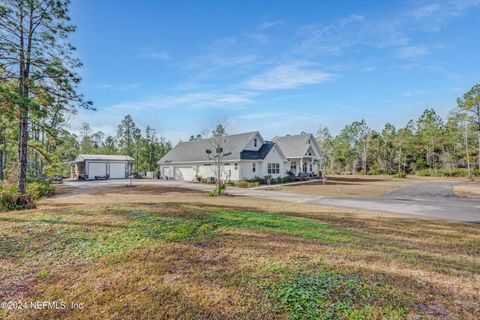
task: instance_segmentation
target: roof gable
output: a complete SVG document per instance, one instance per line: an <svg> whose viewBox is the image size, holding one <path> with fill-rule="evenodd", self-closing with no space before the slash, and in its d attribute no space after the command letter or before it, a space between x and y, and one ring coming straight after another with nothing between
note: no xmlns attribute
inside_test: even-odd
<svg viewBox="0 0 480 320"><path fill-rule="evenodd" d="M183 142L177 144L177 145L159 161L159 163L178 162L185 162L208 161L212 159L206 152L207 149L212 149L216 144L215 138L211 138L205 139ZM225 136L222 145L225 153L229 154L223 158L226 160L237 160L241 159L241 153L245 148L251 139L260 134L258 131Z"/></svg>
<svg viewBox="0 0 480 320"><path fill-rule="evenodd" d="M280 137L275 140L275 142L283 151L287 158L295 158L304 157L308 152L310 148L320 155L320 151L312 134L302 134L298 135Z"/></svg>

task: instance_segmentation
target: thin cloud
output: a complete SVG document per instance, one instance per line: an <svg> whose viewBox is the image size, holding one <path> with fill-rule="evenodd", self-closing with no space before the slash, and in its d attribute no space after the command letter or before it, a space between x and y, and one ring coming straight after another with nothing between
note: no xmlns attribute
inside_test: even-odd
<svg viewBox="0 0 480 320"><path fill-rule="evenodd" d="M319 70L310 69L304 64L293 63L295 64L283 64L271 69L251 78L244 83L246 87L253 90L264 90L287 89L300 87L300 86L316 84L328 81L334 77L330 74Z"/></svg>
<svg viewBox="0 0 480 320"><path fill-rule="evenodd" d="M430 50L427 48L423 46L408 46L406 47L400 48L398 51L398 55L400 58L407 59L416 59L429 54Z"/></svg>
<svg viewBox="0 0 480 320"><path fill-rule="evenodd" d="M194 93L191 93L179 95L164 95L149 97L140 100L123 102L109 107L110 110L149 110L173 108L185 108L189 109L200 108L243 108L244 105L252 102L251 99L254 95L253 93L240 93L236 94L224 93L202 92L198 92Z"/></svg>
<svg viewBox="0 0 480 320"><path fill-rule="evenodd" d="M138 83L136 83L120 85L105 83L104 84L100 84L95 86L96 88L101 89L115 91L128 91L136 89L141 87L142 85Z"/></svg>
<svg viewBox="0 0 480 320"><path fill-rule="evenodd" d="M264 22L259 26L259 30L266 30L279 25L283 24L285 22L282 20L279 20L275 21L268 21Z"/></svg>
<svg viewBox="0 0 480 320"><path fill-rule="evenodd" d="M285 112L258 112L256 113L252 113L241 115L234 117L235 119L244 120L251 120L269 118L278 117L282 117L287 115L287 113Z"/></svg>

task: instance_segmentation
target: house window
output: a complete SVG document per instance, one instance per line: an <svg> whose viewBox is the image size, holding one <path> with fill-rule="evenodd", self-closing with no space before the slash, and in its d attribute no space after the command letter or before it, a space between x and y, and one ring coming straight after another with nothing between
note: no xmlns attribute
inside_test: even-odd
<svg viewBox="0 0 480 320"><path fill-rule="evenodd" d="M256 163L252 163L252 172L256 172Z"/></svg>
<svg viewBox="0 0 480 320"><path fill-rule="evenodd" d="M238 163L235 163L234 165L234 169L237 170L238 170Z"/></svg>
<svg viewBox="0 0 480 320"><path fill-rule="evenodd" d="M257 147L257 138L255 138L254 141L254 147Z"/></svg>
<svg viewBox="0 0 480 320"><path fill-rule="evenodd" d="M297 166L296 168L296 162L292 162L291 165L290 169L292 170L290 171L296 171Z"/></svg>
<svg viewBox="0 0 480 320"><path fill-rule="evenodd" d="M310 172L314 171L313 170L313 167L311 163L310 165Z"/></svg>
<svg viewBox="0 0 480 320"><path fill-rule="evenodd" d="M279 174L280 172L280 167L279 163L268 163L267 170L268 174Z"/></svg>

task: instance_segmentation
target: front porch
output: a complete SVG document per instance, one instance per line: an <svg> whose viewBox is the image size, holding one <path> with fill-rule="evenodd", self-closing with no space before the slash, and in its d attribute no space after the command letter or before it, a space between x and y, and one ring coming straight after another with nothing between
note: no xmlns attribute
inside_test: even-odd
<svg viewBox="0 0 480 320"><path fill-rule="evenodd" d="M289 158L288 160L290 164L289 169L296 177L302 173L309 175L319 175L319 164L318 160L314 159L313 160L313 156L305 156L307 157L297 158Z"/></svg>

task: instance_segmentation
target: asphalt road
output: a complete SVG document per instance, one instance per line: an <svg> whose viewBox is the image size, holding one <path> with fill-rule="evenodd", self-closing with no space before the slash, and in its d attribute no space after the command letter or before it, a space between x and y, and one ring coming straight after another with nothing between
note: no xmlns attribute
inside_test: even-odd
<svg viewBox="0 0 480 320"><path fill-rule="evenodd" d="M338 198L296 194L271 190L257 189L229 188L228 192L233 195L254 197L264 199L316 204L326 206L360 209L360 210L386 212L433 219L475 223L480 223L480 199L470 199L456 196L453 192L453 185L458 184L466 184L461 182L429 182L425 183L418 183L406 186L384 195L366 198ZM204 191L210 191L213 187L209 185L177 181L147 180L134 180L132 184L155 184ZM110 187L129 184L128 180L110 180L106 181L95 181L79 182L65 181L64 184L74 187L83 188Z"/></svg>

